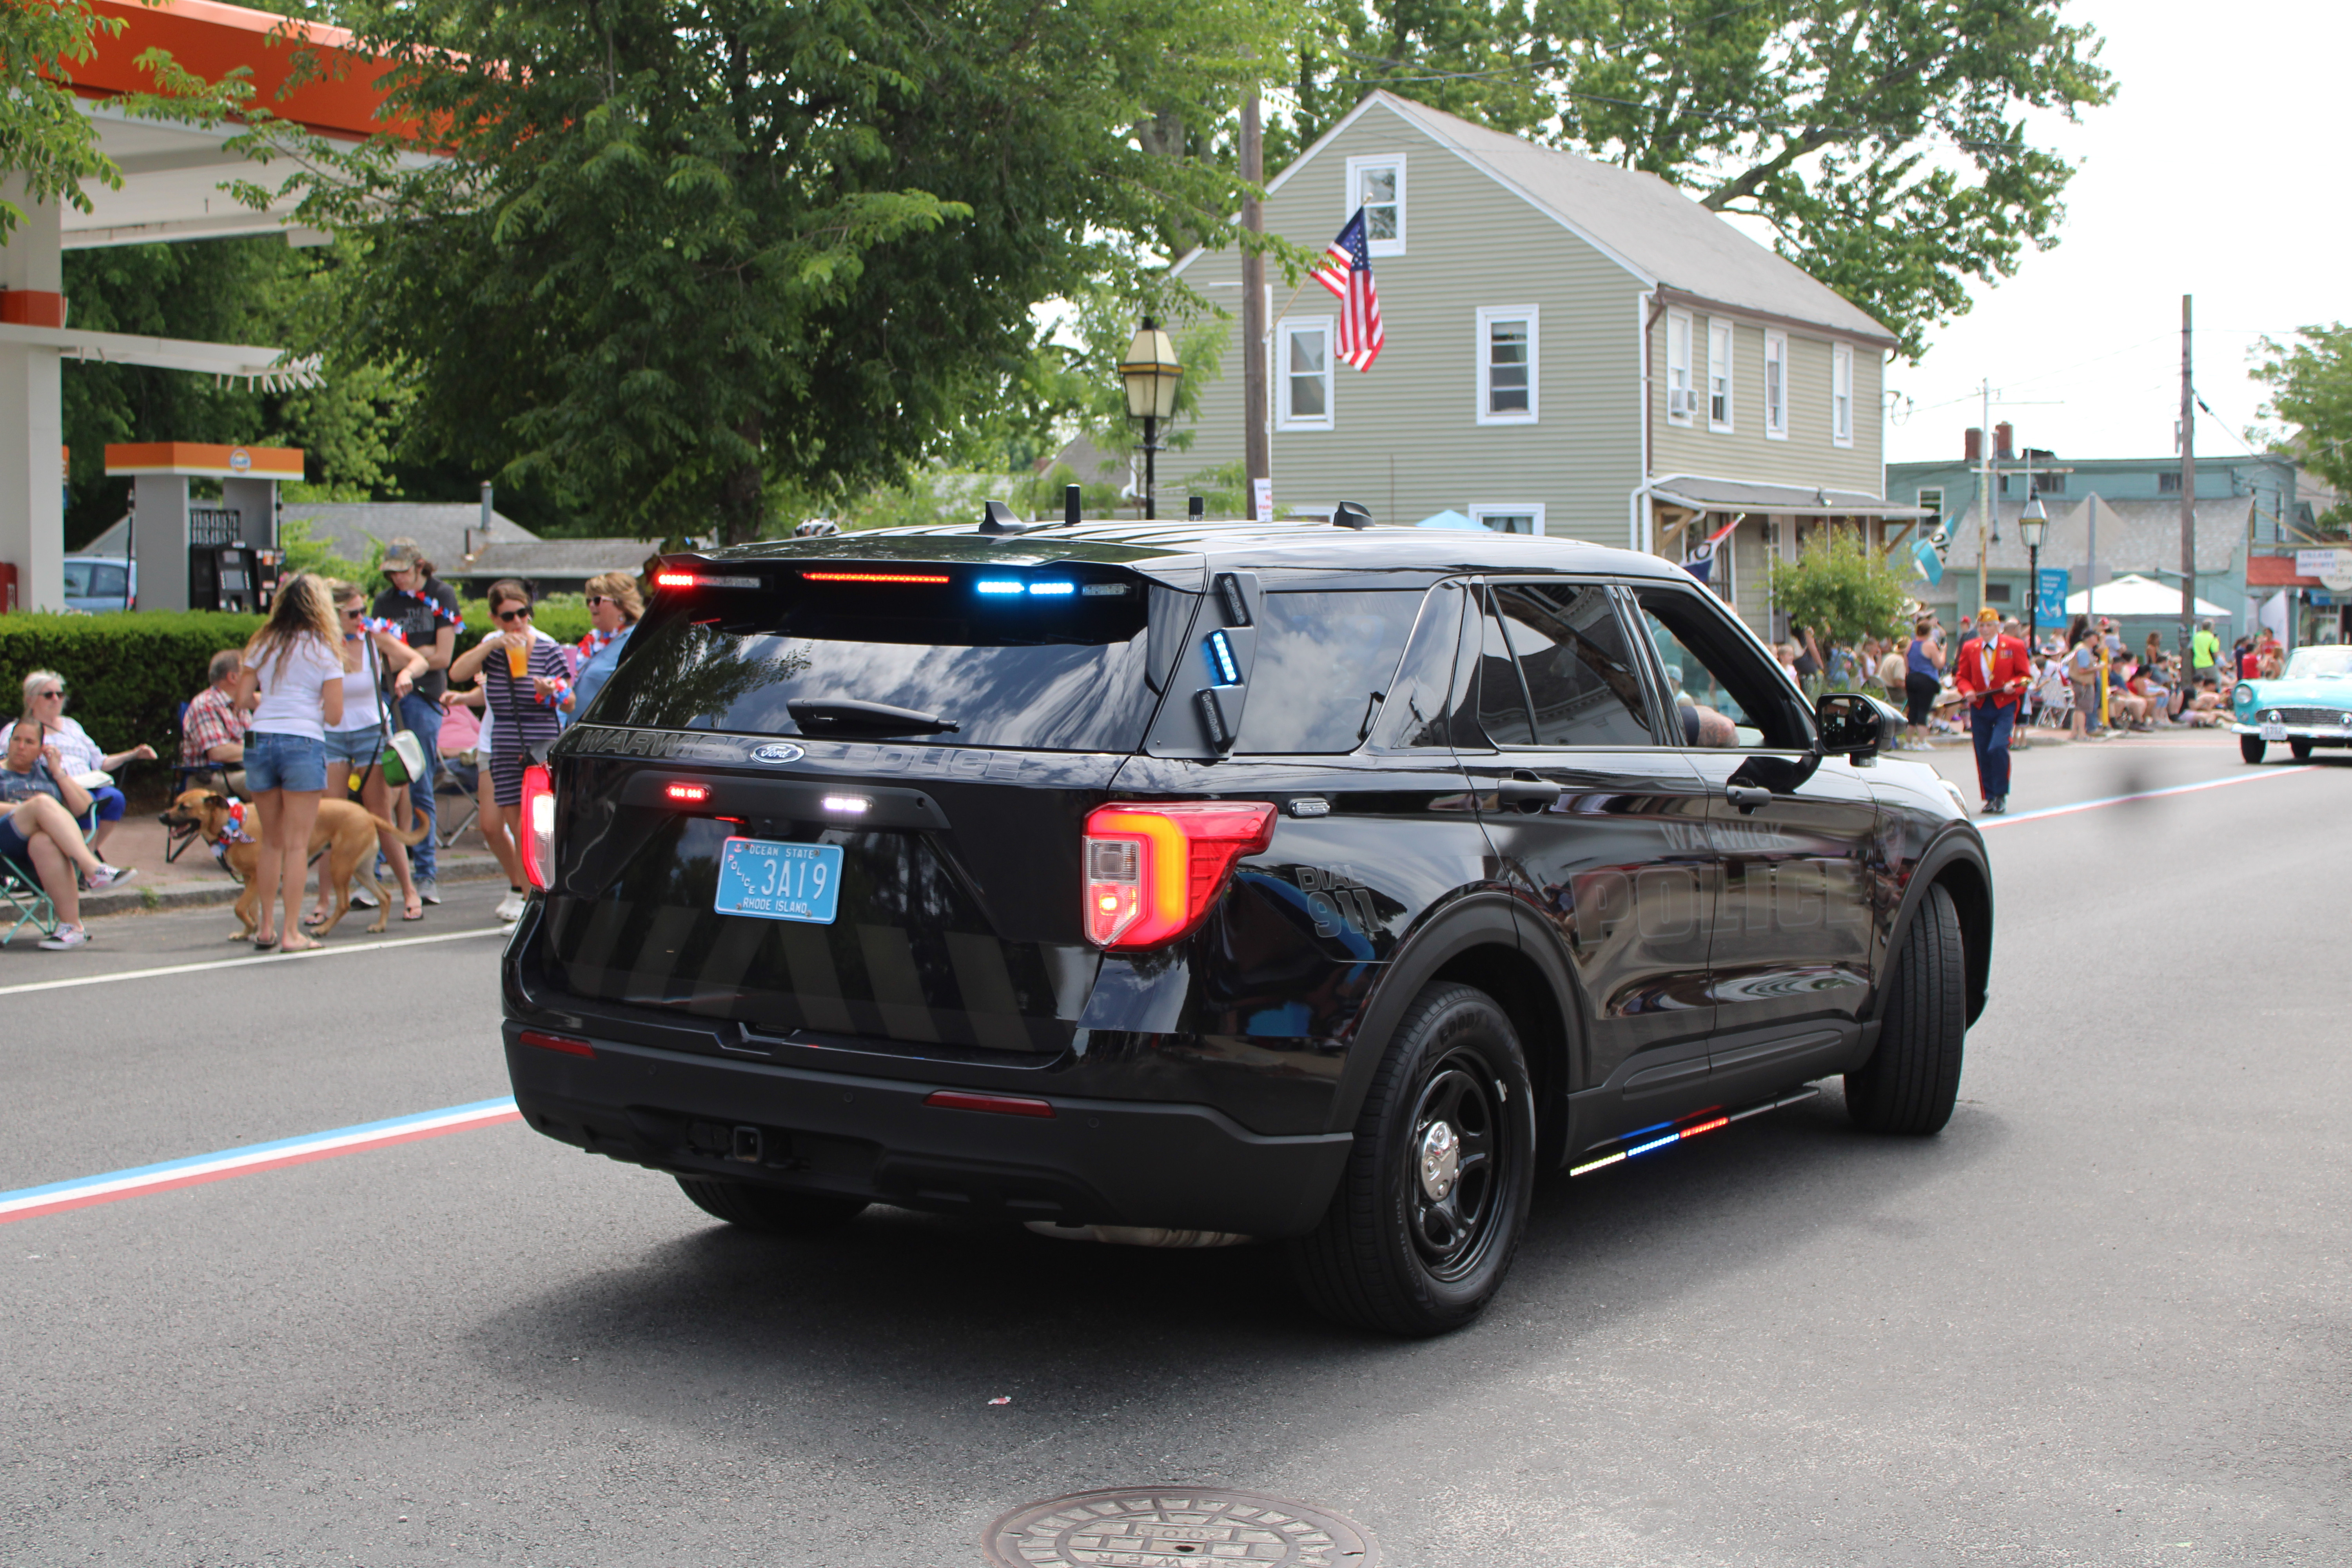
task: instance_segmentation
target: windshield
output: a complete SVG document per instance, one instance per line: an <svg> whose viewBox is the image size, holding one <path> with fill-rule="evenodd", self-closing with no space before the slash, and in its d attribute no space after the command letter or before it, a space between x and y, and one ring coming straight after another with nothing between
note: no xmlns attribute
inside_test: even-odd
<svg viewBox="0 0 2352 1568"><path fill-rule="evenodd" d="M2330 679L2352 677L2352 645L2306 647L2294 651L2284 671L2284 678L2291 679Z"/></svg>
<svg viewBox="0 0 2352 1568"><path fill-rule="evenodd" d="M1140 741L1157 699L1147 681L1146 592L1139 582L1101 579L1080 584L1061 574L1058 595L993 595L959 571L935 584L661 594L631 640L620 666L583 718L622 726L784 735L805 734L788 706L796 700L877 704L936 716L955 728L931 736L898 731L894 742L1067 751L1131 751Z"/></svg>

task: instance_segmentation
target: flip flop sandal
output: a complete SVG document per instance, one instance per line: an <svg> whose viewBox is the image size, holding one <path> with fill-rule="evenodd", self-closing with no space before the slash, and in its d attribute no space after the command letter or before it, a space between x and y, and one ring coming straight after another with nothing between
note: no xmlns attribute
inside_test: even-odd
<svg viewBox="0 0 2352 1568"><path fill-rule="evenodd" d="M278 938L273 937L264 940L257 936L252 942L257 950L266 950L278 946Z"/></svg>
<svg viewBox="0 0 2352 1568"><path fill-rule="evenodd" d="M411 911L404 910L401 919L404 921L418 921L424 918L424 912L421 905L417 910Z"/></svg>

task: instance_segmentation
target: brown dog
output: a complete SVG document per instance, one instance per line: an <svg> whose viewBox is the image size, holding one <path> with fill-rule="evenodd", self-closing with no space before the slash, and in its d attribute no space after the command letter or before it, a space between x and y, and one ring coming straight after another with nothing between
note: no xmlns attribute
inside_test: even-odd
<svg viewBox="0 0 2352 1568"><path fill-rule="evenodd" d="M356 874L378 900L378 913L368 932L381 932L387 928L391 900L373 873L378 830L389 831L395 841L406 847L420 842L427 830L420 812L412 807L412 829L404 833L355 802L326 798L321 800L307 849L311 857L327 852L323 873L335 892L331 918L310 934L323 939L339 923L351 907L351 882ZM160 819L170 828L194 827L208 845L221 845L231 818L231 801L215 792L197 787L181 794ZM261 846L255 840L231 840L224 846L227 868L246 886L234 909L242 927L236 940L250 940L258 928L257 899L253 879ZM257 814L249 814L246 831L258 838ZM289 902L299 903L299 888Z"/></svg>

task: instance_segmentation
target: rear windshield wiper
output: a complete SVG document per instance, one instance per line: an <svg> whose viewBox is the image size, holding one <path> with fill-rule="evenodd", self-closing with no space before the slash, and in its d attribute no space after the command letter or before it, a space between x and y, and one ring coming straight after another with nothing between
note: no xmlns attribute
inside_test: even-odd
<svg viewBox="0 0 2352 1568"><path fill-rule="evenodd" d="M954 732L961 728L957 722L931 713L856 700L840 699L793 699L786 703L790 713L803 733L815 735L855 733L879 735Z"/></svg>

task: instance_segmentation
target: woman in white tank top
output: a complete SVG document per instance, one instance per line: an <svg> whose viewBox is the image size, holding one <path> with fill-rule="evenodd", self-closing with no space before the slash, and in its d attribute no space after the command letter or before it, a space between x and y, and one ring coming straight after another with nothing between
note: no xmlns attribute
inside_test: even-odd
<svg viewBox="0 0 2352 1568"><path fill-rule="evenodd" d="M342 637L341 647L344 692L342 719L326 730L326 799L352 799L349 782L357 773L365 779L358 796L367 810L380 817L401 824L407 816L405 785L396 793L390 789L377 763L386 742L384 716L393 704L379 701L380 683L389 672L394 702L408 692L415 679L428 667L424 657L381 622L370 625L363 591L352 584L331 579L326 585L333 599ZM405 847L379 828L379 843L394 868L404 899L404 920L420 920L423 907L415 889ZM317 907L306 924L321 925L332 911L332 890L324 876L320 879Z"/></svg>

